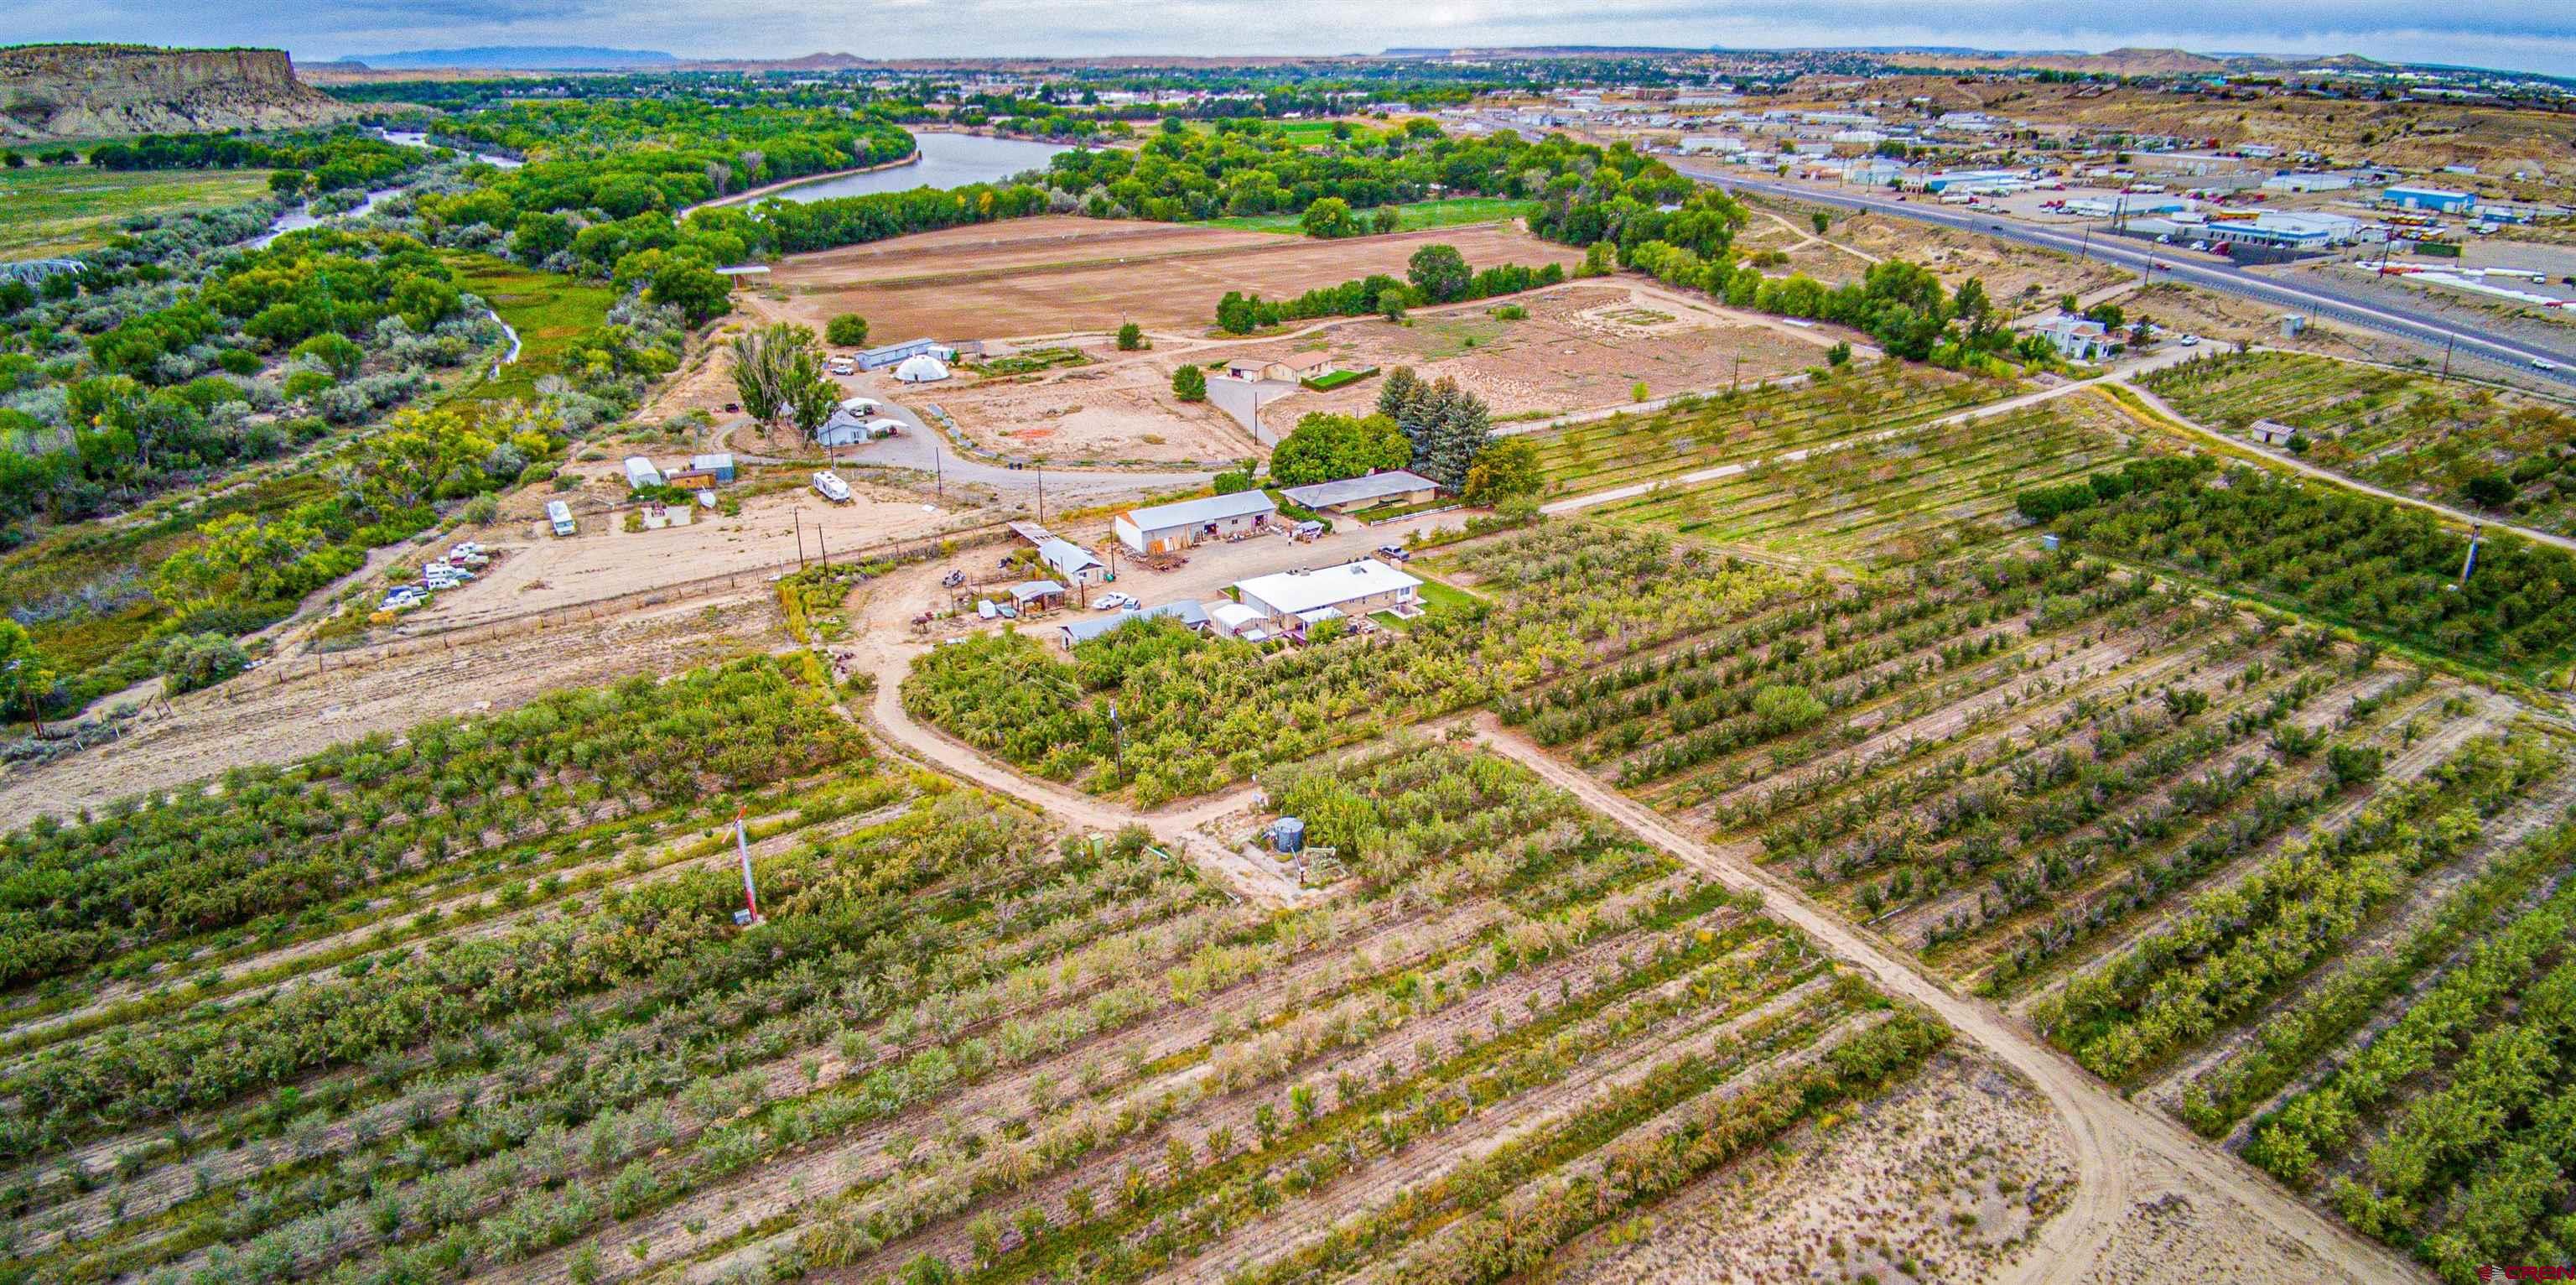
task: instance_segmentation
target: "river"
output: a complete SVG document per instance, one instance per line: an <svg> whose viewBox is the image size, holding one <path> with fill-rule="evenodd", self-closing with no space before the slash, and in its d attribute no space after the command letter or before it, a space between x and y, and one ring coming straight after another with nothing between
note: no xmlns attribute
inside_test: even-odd
<svg viewBox="0 0 2576 1285"><path fill-rule="evenodd" d="M247 243L253 249L264 247L286 233L323 225L356 219L368 213L382 200L403 189L399 184L391 187L370 190L361 204L336 214L319 216L310 213L308 207L300 206L279 216L267 232ZM433 146L422 133L383 131L380 136L387 142L399 145L425 148ZM475 158L503 169L513 169L522 166L522 161L496 155L476 154Z"/></svg>
<svg viewBox="0 0 2576 1285"><path fill-rule="evenodd" d="M918 160L886 169L814 179L780 189L762 198L802 202L875 193L904 191L926 186L944 189L982 182L993 182L1026 170L1044 168L1053 156L1072 149L1060 145L942 132L917 132Z"/></svg>

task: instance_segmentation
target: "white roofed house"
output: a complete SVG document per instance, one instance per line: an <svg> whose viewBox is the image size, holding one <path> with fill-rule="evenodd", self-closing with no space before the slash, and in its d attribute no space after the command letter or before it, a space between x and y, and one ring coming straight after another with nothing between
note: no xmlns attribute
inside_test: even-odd
<svg viewBox="0 0 2576 1285"><path fill-rule="evenodd" d="M1206 539L1230 537L1262 531L1276 513L1276 504L1261 490L1248 491L1133 509L1113 518L1113 530L1122 544L1138 556L1178 551Z"/></svg>
<svg viewBox="0 0 2576 1285"><path fill-rule="evenodd" d="M1106 569L1105 564L1088 550L1061 538L1051 536L1039 543L1037 550L1040 561L1064 581L1074 584L1094 583Z"/></svg>
<svg viewBox="0 0 2576 1285"><path fill-rule="evenodd" d="M1425 502L1435 497L1438 483L1407 470L1397 469L1382 471L1358 477L1283 489L1282 494L1291 501L1313 510L1346 513L1386 504L1411 504Z"/></svg>
<svg viewBox="0 0 2576 1285"><path fill-rule="evenodd" d="M1416 610L1416 592L1423 581L1374 558L1310 571L1277 573L1237 582L1233 587L1243 606L1260 614L1262 628L1274 637L1283 634L1303 638L1310 627L1328 621L1387 609L1402 614Z"/></svg>

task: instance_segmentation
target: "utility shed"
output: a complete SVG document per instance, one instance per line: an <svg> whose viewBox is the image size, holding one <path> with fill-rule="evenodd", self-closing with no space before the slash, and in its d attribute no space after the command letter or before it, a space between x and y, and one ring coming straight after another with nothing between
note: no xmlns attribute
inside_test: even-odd
<svg viewBox="0 0 2576 1285"><path fill-rule="evenodd" d="M1061 626L1063 645L1069 649L1079 644L1105 635L1129 623L1160 618L1171 618L1194 630L1202 630L1209 624L1209 617L1199 600L1185 599L1142 609L1122 611L1109 616L1069 621Z"/></svg>
<svg viewBox="0 0 2576 1285"><path fill-rule="evenodd" d="M1328 607L1352 617L1378 610L1411 606L1422 580L1383 562L1366 559L1307 572L1278 573L1242 581L1233 586L1243 605L1259 612L1271 633L1300 632L1308 617Z"/></svg>
<svg viewBox="0 0 2576 1285"><path fill-rule="evenodd" d="M1437 493L1437 483L1410 471L1398 469L1382 471L1364 476L1283 489L1282 495L1300 505L1320 511L1349 512L1382 504L1407 504L1428 501Z"/></svg>
<svg viewBox="0 0 2576 1285"><path fill-rule="evenodd" d="M1007 591L1015 607L1025 610L1036 608L1043 609L1059 605L1067 591L1066 587L1051 580L1033 580L1014 585Z"/></svg>
<svg viewBox="0 0 2576 1285"><path fill-rule="evenodd" d="M1136 509L1117 515L1112 526L1120 542L1137 555L1177 551L1206 539L1245 534L1264 529L1276 510L1276 504L1263 491L1253 490Z"/></svg>
<svg viewBox="0 0 2576 1285"><path fill-rule="evenodd" d="M1076 584L1088 583L1096 579L1106 569L1104 564L1088 550L1059 537L1049 536L1037 542L1039 560L1063 579Z"/></svg>
<svg viewBox="0 0 2576 1285"><path fill-rule="evenodd" d="M631 489L640 489L650 486L659 486L665 483L664 475L644 455L626 457L624 467Z"/></svg>
<svg viewBox="0 0 2576 1285"><path fill-rule="evenodd" d="M2260 444L2286 447L2298 430L2292 426L2268 419L2258 419L2249 426L2247 432L2249 437Z"/></svg>

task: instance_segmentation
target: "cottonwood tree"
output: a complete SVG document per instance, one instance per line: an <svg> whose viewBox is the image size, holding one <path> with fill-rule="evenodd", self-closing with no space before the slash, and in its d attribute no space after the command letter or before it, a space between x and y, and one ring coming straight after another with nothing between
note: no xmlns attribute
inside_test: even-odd
<svg viewBox="0 0 2576 1285"><path fill-rule="evenodd" d="M730 344L734 362L733 380L744 411L766 427L793 411L797 395L820 375L814 335L808 328L790 323L776 323L743 332Z"/></svg>

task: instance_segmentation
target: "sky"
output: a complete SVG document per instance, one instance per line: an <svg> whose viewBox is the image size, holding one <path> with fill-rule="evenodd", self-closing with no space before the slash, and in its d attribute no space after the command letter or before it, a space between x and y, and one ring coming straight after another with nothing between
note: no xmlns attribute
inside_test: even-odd
<svg viewBox="0 0 2576 1285"><path fill-rule="evenodd" d="M235 7L192 0L0 0L0 25L12 41L107 40L160 44L282 46L304 62L398 50L496 45L586 45L664 50L684 58L781 58L826 51L883 57L1373 53L1389 46L1624 44L1748 48L1938 45L2001 49L2107 49L2124 46L2176 47L2200 51L2336 54L2576 75L2576 5L2563 0L2170 0L2148 5L2129 0L1792 0L1593 0L1411 0L857 0L265 0Z"/></svg>

